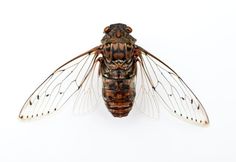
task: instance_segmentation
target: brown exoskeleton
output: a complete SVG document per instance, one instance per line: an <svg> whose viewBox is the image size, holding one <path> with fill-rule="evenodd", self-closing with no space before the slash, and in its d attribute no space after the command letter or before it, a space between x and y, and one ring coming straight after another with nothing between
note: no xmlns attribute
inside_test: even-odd
<svg viewBox="0 0 236 162"><path fill-rule="evenodd" d="M114 117L124 117L128 115L134 104L148 115L155 117L158 113L159 105L165 108L173 115L189 122L204 126L208 125L209 121L206 112L198 99L177 73L162 61L136 44L136 39L131 36L132 29L127 25L118 23L110 25L104 29L105 36L101 40L102 44L78 56L64 64L53 72L32 94L25 103L19 115L20 119L30 119L35 118L49 114L58 110L73 96L77 95L76 104L81 109L91 108L95 107L95 101L101 90L104 101L107 107ZM102 78L102 90L98 88L99 78Z"/></svg>

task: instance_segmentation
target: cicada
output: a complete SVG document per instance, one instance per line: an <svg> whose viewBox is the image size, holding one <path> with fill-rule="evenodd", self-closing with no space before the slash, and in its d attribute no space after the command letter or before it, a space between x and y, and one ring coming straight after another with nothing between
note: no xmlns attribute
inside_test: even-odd
<svg viewBox="0 0 236 162"><path fill-rule="evenodd" d="M173 115L188 122L203 126L209 124L209 120L206 112L203 106L197 97L176 72L165 63L149 52L136 44L136 39L130 35L132 28L124 24L118 23L105 27L104 32L104 36L101 41L101 45L97 46L65 63L57 69L32 93L23 106L19 114L19 119L29 119L41 117L55 112L62 108L72 96L76 96L75 102L75 106L84 111L88 109L92 109L96 107L97 100L102 96L106 106L110 112L115 117L126 117L133 108L138 109L150 116L154 117L158 116L160 107L164 108Z"/></svg>

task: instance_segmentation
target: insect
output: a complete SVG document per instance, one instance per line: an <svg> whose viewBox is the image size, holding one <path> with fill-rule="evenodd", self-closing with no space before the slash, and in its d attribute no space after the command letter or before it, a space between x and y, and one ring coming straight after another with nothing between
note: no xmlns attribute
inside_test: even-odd
<svg viewBox="0 0 236 162"><path fill-rule="evenodd" d="M127 116L133 107L141 110L147 115L155 117L159 114L159 107L163 107L173 115L188 122L203 126L209 124L209 120L206 112L203 106L197 97L176 72L166 64L158 58L141 47L135 44L136 39L130 35L132 28L124 24L118 23L105 27L104 32L105 34L101 41L101 45L98 46L78 56L67 62L54 71L32 94L25 103L19 114L19 119L30 119L45 116L59 110L72 96L76 96L75 104L81 112L95 107L101 92L106 106L114 117L123 117ZM98 84L102 84L100 89Z"/></svg>

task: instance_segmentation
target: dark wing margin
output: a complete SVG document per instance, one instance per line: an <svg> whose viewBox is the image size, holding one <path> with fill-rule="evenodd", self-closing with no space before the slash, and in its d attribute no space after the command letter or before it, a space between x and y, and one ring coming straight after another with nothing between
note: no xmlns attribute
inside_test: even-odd
<svg viewBox="0 0 236 162"><path fill-rule="evenodd" d="M91 78L95 78L90 75L95 74L95 69L98 70L99 60L98 62L99 50L99 46L98 46L78 56L67 62L54 71L31 95L27 100L23 106L19 114L19 119L30 119L45 116L61 109L64 104L73 96L77 93L80 93L81 89L85 94L89 90L87 85L88 88L84 88L84 84L88 85L87 81L88 79L91 84L92 82ZM98 71L97 74L98 76Z"/></svg>
<svg viewBox="0 0 236 162"><path fill-rule="evenodd" d="M206 112L203 106L199 100L196 96L177 73L162 61L153 55L142 48L138 46L137 47L141 53L138 61L140 70L137 72L140 72L142 77L139 90L145 95L148 100L152 102L150 108L144 112L148 115L155 117L158 112L158 108L162 106L170 112L170 113L178 118L188 122L202 126L205 126L209 124L209 120Z"/></svg>

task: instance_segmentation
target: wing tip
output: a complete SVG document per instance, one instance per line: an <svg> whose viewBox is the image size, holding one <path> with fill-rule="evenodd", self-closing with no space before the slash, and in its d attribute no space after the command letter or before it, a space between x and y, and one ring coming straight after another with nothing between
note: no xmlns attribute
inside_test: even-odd
<svg viewBox="0 0 236 162"><path fill-rule="evenodd" d="M25 116L20 114L19 116L18 114L18 119L22 121L31 119L29 115Z"/></svg>
<svg viewBox="0 0 236 162"><path fill-rule="evenodd" d="M204 121L203 127L209 127L210 125L209 119L208 119Z"/></svg>
<svg viewBox="0 0 236 162"><path fill-rule="evenodd" d="M52 109L54 110L49 110L45 112L42 112L30 114L25 114L24 112L20 112L19 116L18 114L18 119L22 121L24 120L24 121L28 120L26 121L31 120L37 120L42 118L43 117L49 116L60 109L56 108Z"/></svg>
<svg viewBox="0 0 236 162"><path fill-rule="evenodd" d="M39 115L37 113L34 117L34 115L25 115L19 114L18 117L19 120L23 121L27 120L38 119Z"/></svg>
<svg viewBox="0 0 236 162"><path fill-rule="evenodd" d="M27 121L31 119L33 118L28 117L30 116L18 115L18 120L23 121Z"/></svg>
<svg viewBox="0 0 236 162"><path fill-rule="evenodd" d="M210 124L208 119L204 120L199 120L191 121L190 124L192 124L202 127L207 128L205 127L209 127ZM189 121L183 120L185 121L189 123Z"/></svg>
<svg viewBox="0 0 236 162"><path fill-rule="evenodd" d="M23 115L20 115L19 113L18 118L19 120L23 120Z"/></svg>

